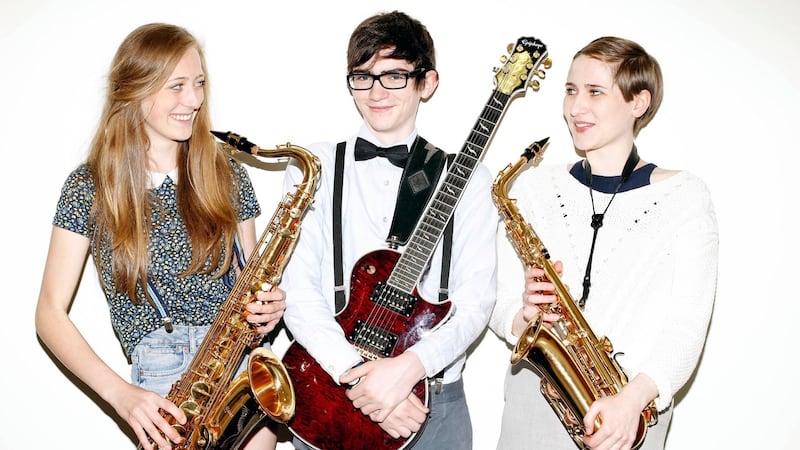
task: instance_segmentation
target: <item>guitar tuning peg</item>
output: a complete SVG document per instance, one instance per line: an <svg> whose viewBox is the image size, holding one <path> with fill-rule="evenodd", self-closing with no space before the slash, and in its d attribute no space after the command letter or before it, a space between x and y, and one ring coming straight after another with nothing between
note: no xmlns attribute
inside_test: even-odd
<svg viewBox="0 0 800 450"><path fill-rule="evenodd" d="M514 47L514 43L509 43L507 46L507 52L510 53L513 51Z"/></svg>
<svg viewBox="0 0 800 450"><path fill-rule="evenodd" d="M540 84L538 80L534 79L530 81L529 85L534 92L538 92L540 88Z"/></svg>
<svg viewBox="0 0 800 450"><path fill-rule="evenodd" d="M534 75L541 79L545 79L546 74L544 70L543 70L540 69L533 72Z"/></svg>
<svg viewBox="0 0 800 450"><path fill-rule="evenodd" d="M544 60L543 64L545 68L546 69L550 69L552 65L552 59L549 57L548 57Z"/></svg>
<svg viewBox="0 0 800 450"><path fill-rule="evenodd" d="M505 55L504 55L500 58L500 62L504 64L508 61L508 57Z"/></svg>

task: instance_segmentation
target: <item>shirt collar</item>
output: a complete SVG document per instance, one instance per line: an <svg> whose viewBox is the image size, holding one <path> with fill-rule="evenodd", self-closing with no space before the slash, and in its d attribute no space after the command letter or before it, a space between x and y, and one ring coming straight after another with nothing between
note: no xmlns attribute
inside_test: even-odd
<svg viewBox="0 0 800 450"><path fill-rule="evenodd" d="M149 178L148 185L148 189L153 189L159 186L161 186L168 176L177 185L178 177L178 171L177 167L167 173L163 173L151 171L148 171Z"/></svg>

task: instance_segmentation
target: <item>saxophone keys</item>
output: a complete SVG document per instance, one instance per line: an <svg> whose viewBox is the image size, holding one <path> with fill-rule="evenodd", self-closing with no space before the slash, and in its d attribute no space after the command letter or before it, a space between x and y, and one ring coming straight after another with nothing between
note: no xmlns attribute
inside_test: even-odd
<svg viewBox="0 0 800 450"><path fill-rule="evenodd" d="M611 341L605 336L604 336L598 340L598 348L603 351L609 354L613 352L613 347Z"/></svg>

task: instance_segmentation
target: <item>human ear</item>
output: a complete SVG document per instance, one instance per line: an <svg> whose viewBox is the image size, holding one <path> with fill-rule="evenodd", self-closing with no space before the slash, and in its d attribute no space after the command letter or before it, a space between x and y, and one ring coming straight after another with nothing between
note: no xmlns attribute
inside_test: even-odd
<svg viewBox="0 0 800 450"><path fill-rule="evenodd" d="M641 117L648 109L650 105L651 99L651 92L647 90L643 90L634 96L632 113L635 118Z"/></svg>
<svg viewBox="0 0 800 450"><path fill-rule="evenodd" d="M438 73L435 69L431 69L425 72L423 81L422 98L426 99L430 97L435 91L438 85L439 79Z"/></svg>

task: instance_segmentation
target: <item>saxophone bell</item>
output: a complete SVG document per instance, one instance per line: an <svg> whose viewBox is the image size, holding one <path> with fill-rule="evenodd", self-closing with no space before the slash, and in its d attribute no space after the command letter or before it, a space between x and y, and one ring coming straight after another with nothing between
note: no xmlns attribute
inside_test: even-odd
<svg viewBox="0 0 800 450"><path fill-rule="evenodd" d="M247 371L249 386L259 407L275 422L286 423L294 416L295 408L294 394L290 378L283 364L275 353L263 347L258 347L251 352Z"/></svg>

